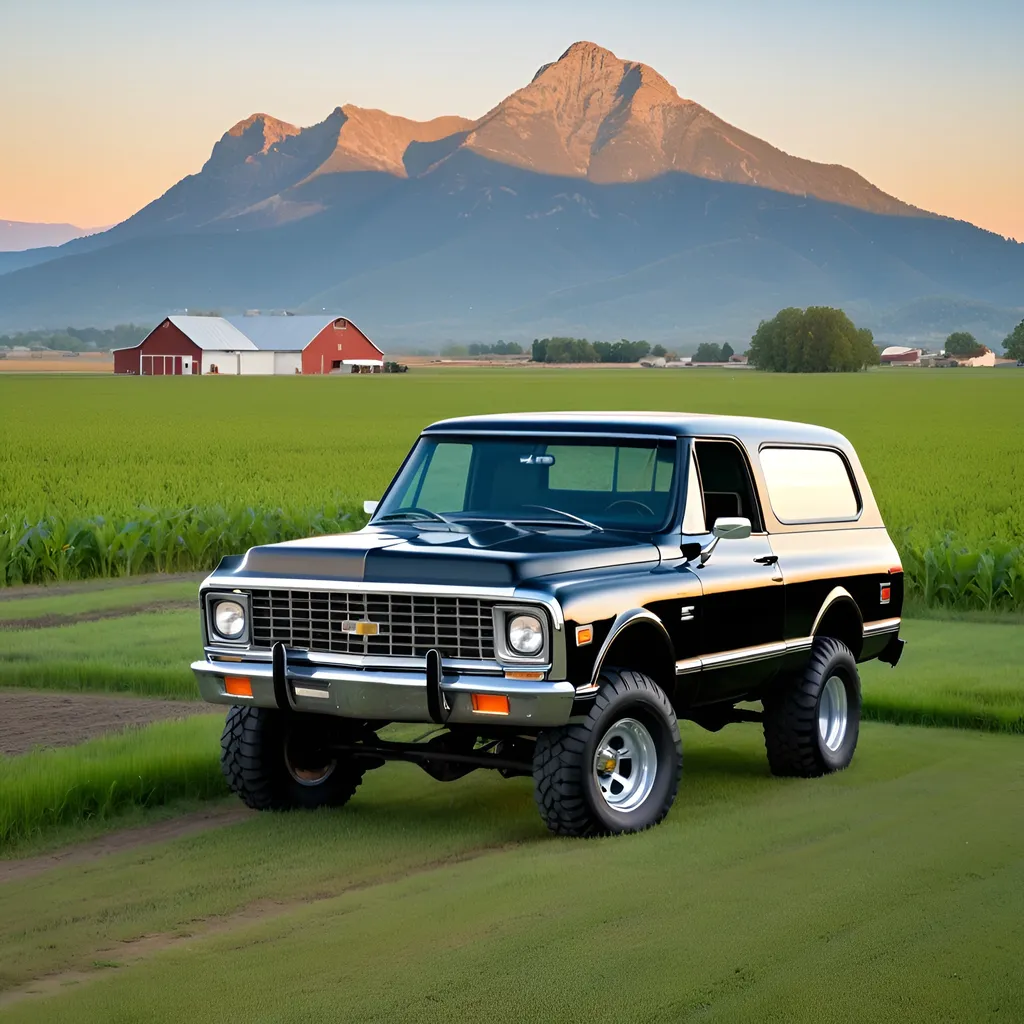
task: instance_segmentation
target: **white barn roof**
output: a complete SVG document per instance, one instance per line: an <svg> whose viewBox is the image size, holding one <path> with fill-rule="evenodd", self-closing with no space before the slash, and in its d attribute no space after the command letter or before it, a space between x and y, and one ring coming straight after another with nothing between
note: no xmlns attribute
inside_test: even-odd
<svg viewBox="0 0 1024 1024"><path fill-rule="evenodd" d="M237 329L226 319L219 317L171 315L167 319L203 351L254 351L258 348L246 335Z"/></svg>

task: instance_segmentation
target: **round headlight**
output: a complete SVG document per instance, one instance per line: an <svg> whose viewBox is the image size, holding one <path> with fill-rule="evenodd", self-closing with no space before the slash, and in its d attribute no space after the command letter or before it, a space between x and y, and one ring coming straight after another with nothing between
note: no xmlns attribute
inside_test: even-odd
<svg viewBox="0 0 1024 1024"><path fill-rule="evenodd" d="M536 655L542 650L544 639L542 623L537 616L526 614L521 614L513 617L508 626L508 640L510 648L517 654L528 656Z"/></svg>
<svg viewBox="0 0 1024 1024"><path fill-rule="evenodd" d="M227 639L236 639L242 636L245 629L245 612L243 607L239 602L227 600L217 602L214 608L214 625L218 634Z"/></svg>

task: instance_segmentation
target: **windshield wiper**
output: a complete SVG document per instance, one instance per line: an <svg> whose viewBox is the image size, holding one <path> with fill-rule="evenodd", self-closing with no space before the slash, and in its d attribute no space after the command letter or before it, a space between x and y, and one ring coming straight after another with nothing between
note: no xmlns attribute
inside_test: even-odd
<svg viewBox="0 0 1024 1024"><path fill-rule="evenodd" d="M599 525L572 513L552 507L531 504L522 506L524 508L534 508L550 512L563 517L571 524L585 527L598 532L604 532L604 528ZM549 522L545 519L531 520L513 519L512 522L520 523L529 522L539 522L544 523Z"/></svg>
<svg viewBox="0 0 1024 1024"><path fill-rule="evenodd" d="M427 509L417 507L398 510L377 517L375 521L379 522L413 516L418 516L428 520L439 521L452 526L452 521L448 519L440 514Z"/></svg>

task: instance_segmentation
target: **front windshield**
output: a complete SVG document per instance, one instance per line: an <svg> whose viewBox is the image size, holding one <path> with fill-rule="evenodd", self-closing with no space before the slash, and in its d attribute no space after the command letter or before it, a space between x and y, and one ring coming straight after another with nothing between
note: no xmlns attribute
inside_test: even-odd
<svg viewBox="0 0 1024 1024"><path fill-rule="evenodd" d="M655 532L666 527L674 509L675 439L551 438L494 436L421 438L391 490L374 515L374 521L463 520L478 518L583 529L590 528Z"/></svg>

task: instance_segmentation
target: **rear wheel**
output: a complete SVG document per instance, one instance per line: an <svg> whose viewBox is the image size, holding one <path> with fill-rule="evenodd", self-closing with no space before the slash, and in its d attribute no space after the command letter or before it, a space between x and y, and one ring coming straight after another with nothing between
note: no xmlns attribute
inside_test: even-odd
<svg viewBox="0 0 1024 1024"><path fill-rule="evenodd" d="M861 704L860 680L854 656L842 642L833 638L820 637L815 640L809 660L803 670L786 678L778 689L764 699L764 732L769 764L774 775L815 777L846 768L851 763L858 741Z"/></svg>
<svg viewBox="0 0 1024 1024"><path fill-rule="evenodd" d="M274 709L234 706L228 713L221 741L221 768L230 789L250 807L260 810L282 810L343 805L350 799L361 781L364 770L352 759L335 755L327 751L328 725L317 718L288 714Z"/></svg>
<svg viewBox="0 0 1024 1024"><path fill-rule="evenodd" d="M600 688L585 722L540 732L534 754L535 797L542 816L551 831L561 835L586 836L641 831L663 820L674 800L681 775L682 752L677 719L665 692L651 679L636 671L607 669L601 674Z"/></svg>

